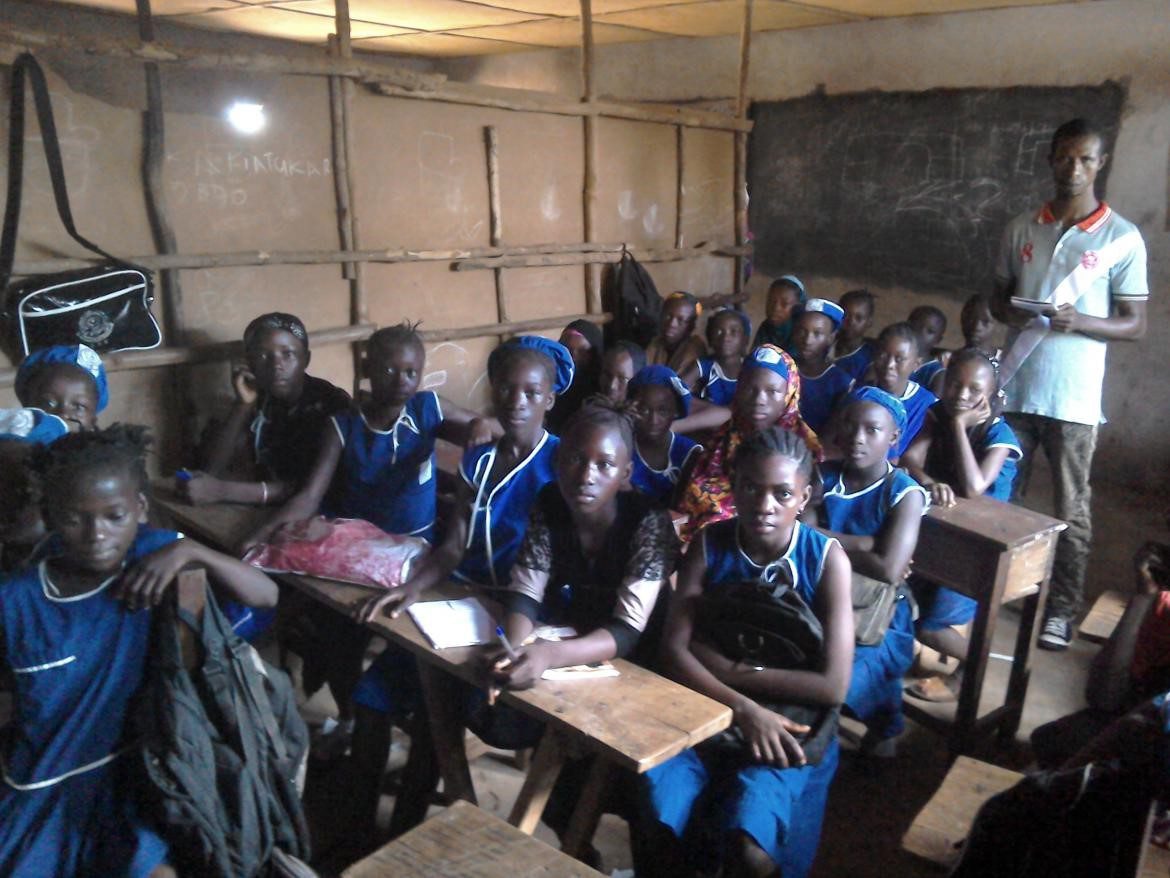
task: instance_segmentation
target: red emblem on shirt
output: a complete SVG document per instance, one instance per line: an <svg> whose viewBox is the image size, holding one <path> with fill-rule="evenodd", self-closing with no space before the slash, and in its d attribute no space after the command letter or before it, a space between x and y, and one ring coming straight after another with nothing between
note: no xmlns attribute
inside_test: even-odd
<svg viewBox="0 0 1170 878"><path fill-rule="evenodd" d="M1025 263L1030 263L1033 258L1033 243L1029 241L1030 242L1025 243L1020 254L1021 261Z"/></svg>
<svg viewBox="0 0 1170 878"><path fill-rule="evenodd" d="M1098 263L1098 253L1095 251L1086 251L1082 256L1080 262L1081 266L1086 269L1094 269Z"/></svg>

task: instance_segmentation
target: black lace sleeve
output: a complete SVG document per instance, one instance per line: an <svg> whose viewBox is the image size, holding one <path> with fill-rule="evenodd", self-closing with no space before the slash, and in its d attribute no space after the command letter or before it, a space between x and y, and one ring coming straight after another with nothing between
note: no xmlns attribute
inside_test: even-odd
<svg viewBox="0 0 1170 878"><path fill-rule="evenodd" d="M543 508L543 504L539 501L534 503L530 512L525 536L514 564L536 572L551 573L553 560L551 532Z"/></svg>
<svg viewBox="0 0 1170 878"><path fill-rule="evenodd" d="M668 512L661 510L653 510L646 513L639 524L631 543L635 547L625 568L625 581L664 581L673 573L677 563L680 544Z"/></svg>

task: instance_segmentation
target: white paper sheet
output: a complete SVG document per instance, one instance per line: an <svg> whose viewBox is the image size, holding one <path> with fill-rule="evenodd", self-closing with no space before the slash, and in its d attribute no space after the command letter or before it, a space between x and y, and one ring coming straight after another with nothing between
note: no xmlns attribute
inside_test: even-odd
<svg viewBox="0 0 1170 878"><path fill-rule="evenodd" d="M493 641L496 622L478 598L470 597L461 599L423 602L410 606L407 611L418 627L436 649L440 649L485 644Z"/></svg>

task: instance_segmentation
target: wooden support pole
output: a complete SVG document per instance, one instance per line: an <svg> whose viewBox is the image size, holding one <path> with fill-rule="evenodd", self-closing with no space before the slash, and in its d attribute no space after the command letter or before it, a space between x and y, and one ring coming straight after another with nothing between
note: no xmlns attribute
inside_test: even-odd
<svg viewBox="0 0 1170 878"><path fill-rule="evenodd" d="M558 115L613 118L727 131L750 130L753 123L718 112L681 108L630 104L609 100L576 101L554 93L454 83L446 83L432 90L415 91L398 86L371 82L369 86L382 95L523 112L537 112Z"/></svg>
<svg viewBox="0 0 1170 878"><path fill-rule="evenodd" d="M735 241L738 246L746 246L748 235L747 148L747 130L740 130L735 133L734 152L734 186L733 197ZM745 121L749 103L748 92L753 0L744 0L744 14L740 36L736 109L736 117ZM737 298L742 296L744 291L744 258L740 256L735 259L734 293Z"/></svg>
<svg viewBox="0 0 1170 878"><path fill-rule="evenodd" d="M683 126L676 126L676 214L674 245L676 249L682 249L684 245L683 221L685 209L685 169L684 130Z"/></svg>
<svg viewBox="0 0 1170 878"><path fill-rule="evenodd" d="M279 251L242 251L230 253L147 255L129 257L127 261L148 270L247 267L270 265L322 265L352 262L389 263L406 263L538 254L621 252L622 244L591 243L586 244L537 244L502 248L486 247L455 249L415 250L397 248L351 251L319 250ZM13 275L48 273L87 267L99 262L101 258L80 256L16 262Z"/></svg>
<svg viewBox="0 0 1170 878"><path fill-rule="evenodd" d="M585 242L591 242L596 235L597 169L597 117L587 114L583 120L583 229ZM581 40L581 100L585 105L595 101L593 22L591 0L580 0ZM588 262L585 267L586 309L589 313L600 313L603 309L600 266Z"/></svg>
<svg viewBox="0 0 1170 878"><path fill-rule="evenodd" d="M334 184L340 248L346 251L354 250L351 208L350 204L348 180L348 154L343 109L342 78L332 75L328 80L331 133L332 158L334 165ZM343 279L352 280L355 262L345 262L342 266ZM336 38L330 36L330 46L336 45Z"/></svg>
<svg viewBox="0 0 1170 878"><path fill-rule="evenodd" d="M599 266L605 264L615 264L621 261L621 252L600 252L596 253L577 253L507 256L484 259L458 260L452 263L453 270L461 271L507 268L565 266L583 264L587 266ZM750 248L737 246L709 247L709 246L670 250L643 250L636 248L629 248L641 262L662 262L679 261L706 256L742 257L750 252Z"/></svg>
<svg viewBox="0 0 1170 878"><path fill-rule="evenodd" d="M146 105L143 115L143 151L142 166L143 188L147 216L156 250L161 254L176 254L177 240L167 207L163 170L166 158L165 122L160 69L156 62L147 62L144 66ZM197 416L185 376L179 371L174 371L167 377L175 405L165 413L178 437L178 447L183 460L190 459L194 441ZM159 272L159 289L161 293L163 323L168 344L183 347L187 342L186 323L181 281L178 270L164 269ZM155 36L151 0L135 0L139 35L144 45L152 43Z"/></svg>
<svg viewBox="0 0 1170 878"><path fill-rule="evenodd" d="M489 210L489 233L491 246L499 248L502 244L502 220L497 130L495 126L485 126L484 132L487 168ZM507 323L510 318L507 305L503 279L503 269L498 267L493 270L497 310L497 320L501 323Z"/></svg>

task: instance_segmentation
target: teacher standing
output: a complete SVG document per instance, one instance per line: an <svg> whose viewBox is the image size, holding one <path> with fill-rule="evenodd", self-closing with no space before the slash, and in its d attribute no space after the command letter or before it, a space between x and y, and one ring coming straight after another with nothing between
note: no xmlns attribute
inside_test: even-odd
<svg viewBox="0 0 1170 878"><path fill-rule="evenodd" d="M1090 471L1100 422L1107 341L1136 341L1145 335L1148 292L1146 247L1137 228L1096 197L1095 181L1108 159L1102 132L1083 118L1061 125L1053 135L1049 156L1055 187L1054 199L1013 219L1005 229L996 270L995 316L1012 327L1000 377L1006 384L1005 412L1024 452L1016 492L1026 490L1034 453L1042 448L1052 469L1057 516L1069 524L1059 540L1039 647L1064 651L1071 642L1073 622L1079 612L1092 533Z"/></svg>

